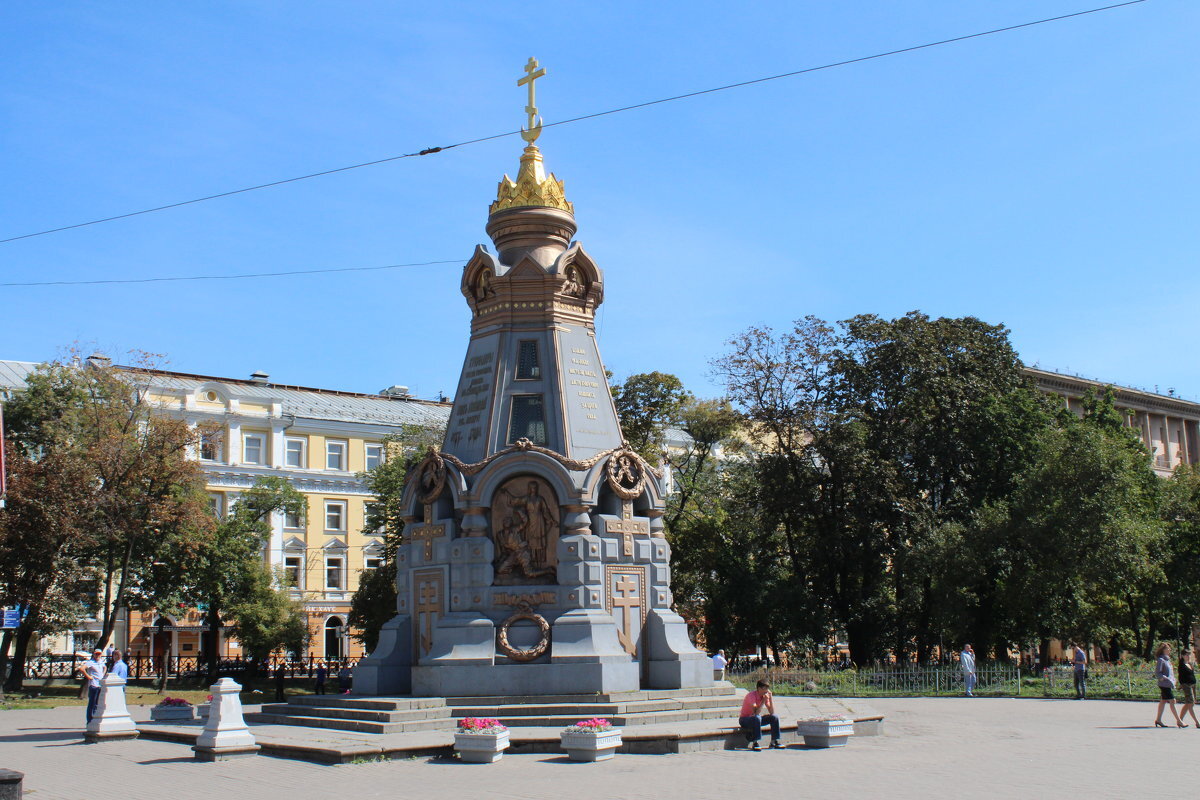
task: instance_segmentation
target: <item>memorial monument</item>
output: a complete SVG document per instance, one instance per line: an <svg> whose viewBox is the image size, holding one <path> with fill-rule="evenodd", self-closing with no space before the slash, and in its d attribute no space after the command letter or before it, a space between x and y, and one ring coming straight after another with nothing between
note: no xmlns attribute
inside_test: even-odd
<svg viewBox="0 0 1200 800"><path fill-rule="evenodd" d="M684 621L672 609L668 544L663 535L663 477L624 442L597 345L593 318L604 297L604 274L577 241L573 205L565 197L563 183L546 171L536 142L542 130L535 101L535 82L547 73L531 57L518 84L527 88L525 147L515 181L504 175L485 227L497 252L480 245L463 269L460 289L472 311L471 334L442 450L429 452L411 474L404 495L406 526L397 557L397 615L383 627L377 648L354 671L355 694L442 696L582 694L712 686L711 661L691 644Z"/></svg>

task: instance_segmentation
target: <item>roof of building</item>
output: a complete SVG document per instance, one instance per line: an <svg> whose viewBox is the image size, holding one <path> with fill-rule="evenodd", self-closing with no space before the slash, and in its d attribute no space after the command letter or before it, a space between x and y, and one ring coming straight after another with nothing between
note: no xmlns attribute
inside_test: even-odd
<svg viewBox="0 0 1200 800"><path fill-rule="evenodd" d="M1038 381L1055 384L1060 389L1072 388L1082 394L1091 389L1101 389L1111 385L1120 400L1159 406L1169 406L1189 410L1193 413L1200 412L1200 403L1174 394L1164 394L1137 388L1034 367L1026 366L1024 371Z"/></svg>
<svg viewBox="0 0 1200 800"><path fill-rule="evenodd" d="M452 409L449 402L423 400L407 396L399 397L258 382L249 380L134 367L116 366L156 387L191 392L204 388L225 387L226 391L242 399L260 399L265 402L281 403L281 413L307 419L365 423L397 426L410 424L443 427ZM0 360L0 388L21 389L27 376L39 365L33 362Z"/></svg>

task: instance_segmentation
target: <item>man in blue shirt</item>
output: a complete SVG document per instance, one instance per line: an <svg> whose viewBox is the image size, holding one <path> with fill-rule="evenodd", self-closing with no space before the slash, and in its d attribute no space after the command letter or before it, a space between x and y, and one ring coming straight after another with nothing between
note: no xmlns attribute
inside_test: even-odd
<svg viewBox="0 0 1200 800"><path fill-rule="evenodd" d="M109 673L118 676L128 681L128 666L123 660L122 654L120 650L113 650L113 661Z"/></svg>
<svg viewBox="0 0 1200 800"><path fill-rule="evenodd" d="M91 658L77 667L77 671L83 675L88 681L88 702L86 712L86 720L90 723L95 712L98 702L101 689L101 682L106 672L103 656L103 651L95 648Z"/></svg>

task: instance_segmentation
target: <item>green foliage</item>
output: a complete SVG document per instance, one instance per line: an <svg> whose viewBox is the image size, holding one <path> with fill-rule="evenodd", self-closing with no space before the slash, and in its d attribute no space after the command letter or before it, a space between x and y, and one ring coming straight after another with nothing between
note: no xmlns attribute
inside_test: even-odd
<svg viewBox="0 0 1200 800"><path fill-rule="evenodd" d="M673 375L657 372L631 375L623 383L610 386L623 434L628 444L652 465L657 466L662 458L666 440L665 433L667 429L680 423L682 410L694 399L684 388L679 378Z"/></svg>
<svg viewBox="0 0 1200 800"><path fill-rule="evenodd" d="M385 623L395 616L397 597L395 574L393 569L380 568L372 570L364 570L360 575L358 588L352 597L348 622L355 631L352 635L363 644L367 652L373 651L377 644L380 630Z"/></svg>
<svg viewBox="0 0 1200 800"><path fill-rule="evenodd" d="M306 652L311 634L302 604L290 598L286 592L279 589L283 576L264 569L247 571L248 581L228 608L228 616L234 621L233 634L241 644L244 653L253 659L265 659L278 650L300 653Z"/></svg>
<svg viewBox="0 0 1200 800"><path fill-rule="evenodd" d="M9 686L19 686L31 633L68 626L84 603L95 603L99 589L100 645L110 638L119 608L146 591L155 563L166 553L188 550L211 534L199 466L187 457L196 435L183 420L157 414L138 378L138 368L121 368L77 361L42 364L27 379L27 388L5 404L13 483L9 507L0 514L0 594L30 611L17 636L16 658Z"/></svg>
<svg viewBox="0 0 1200 800"><path fill-rule="evenodd" d="M377 570L364 570L360 575L358 588L352 596L348 622L357 631L353 634L369 651L375 648L382 625L396 615L395 558L397 549L403 540L404 519L409 513L403 502L403 494L409 471L430 448L436 447L444 435L444 431L409 424L384 440L388 458L372 470L360 475L376 499L368 508L364 525L367 530L381 531L383 535L383 563Z"/></svg>

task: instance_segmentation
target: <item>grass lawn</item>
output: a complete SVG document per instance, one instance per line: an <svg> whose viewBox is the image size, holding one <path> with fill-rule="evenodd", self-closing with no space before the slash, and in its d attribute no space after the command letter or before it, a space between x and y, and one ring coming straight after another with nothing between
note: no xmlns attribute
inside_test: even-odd
<svg viewBox="0 0 1200 800"><path fill-rule="evenodd" d="M61 706L86 706L86 696L81 699L79 685L57 685L47 686L28 686L20 693L6 694L0 704L0 710L51 708ZM164 697L183 698L195 705L206 703L210 693L208 687L190 684L168 685L165 693L160 694L151 685L128 685L126 691L126 701L129 706L156 706ZM274 682L267 680L248 681L240 695L243 704L256 704L274 701ZM304 687L289 685L285 690L285 696L312 694L307 680Z"/></svg>

